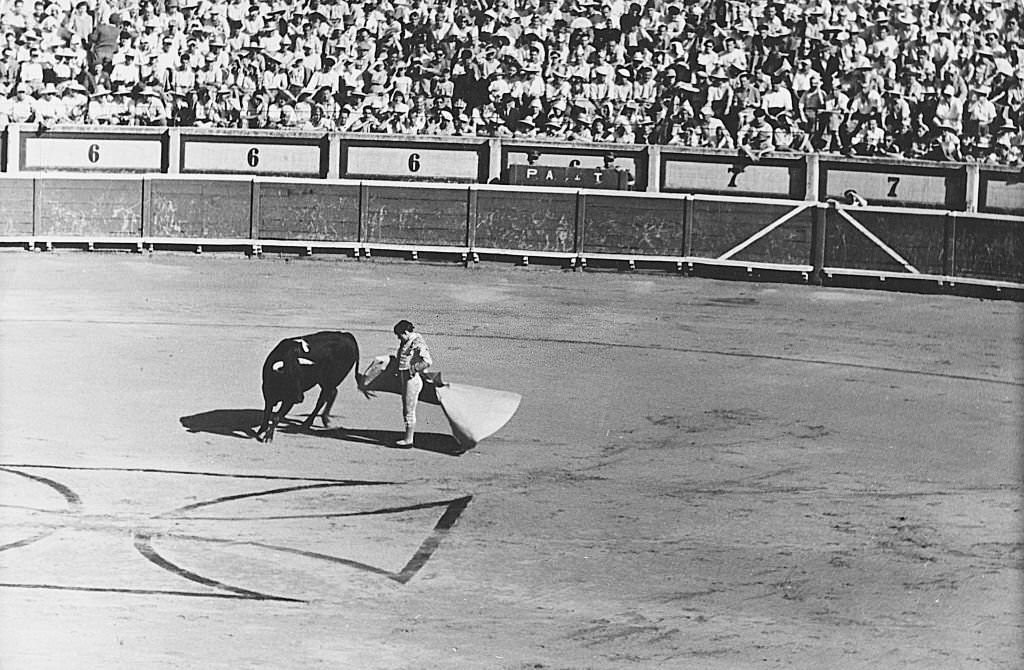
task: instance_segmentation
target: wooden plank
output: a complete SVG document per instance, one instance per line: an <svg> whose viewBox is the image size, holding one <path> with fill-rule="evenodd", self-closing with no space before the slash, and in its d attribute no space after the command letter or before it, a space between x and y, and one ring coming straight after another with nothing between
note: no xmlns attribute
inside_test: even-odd
<svg viewBox="0 0 1024 670"><path fill-rule="evenodd" d="M198 238L203 237L219 238L248 239L250 227L250 181L223 181L211 179L190 180L154 180L152 184L152 229L150 234L156 237Z"/></svg>
<svg viewBox="0 0 1024 670"><path fill-rule="evenodd" d="M260 207L259 230L261 239L337 241L358 241L359 211L359 185L318 184L288 184L261 182L259 198Z"/></svg>
<svg viewBox="0 0 1024 670"><path fill-rule="evenodd" d="M0 210L0 236L31 236L33 232L33 210L34 190L33 179L0 179L0 203L4 203Z"/></svg>
<svg viewBox="0 0 1024 670"><path fill-rule="evenodd" d="M690 254L695 257L718 258L750 238L774 221L792 211L795 206L783 204L746 203L740 200L713 200L695 199L693 203L693 217ZM810 256L812 221L810 213L805 210L765 237L738 252L735 260L744 260L786 264L806 264Z"/></svg>
<svg viewBox="0 0 1024 670"><path fill-rule="evenodd" d="M374 185L366 188L366 217L363 230L363 242L374 243L439 245L464 246L467 234L467 198L465 190L418 188L387 187Z"/></svg>
<svg viewBox="0 0 1024 670"><path fill-rule="evenodd" d="M681 212L685 202L680 198L646 199L637 200L589 194L585 216L586 241L583 246L583 253L603 253L607 254L624 253L656 256L679 255L683 245L682 217Z"/></svg>
<svg viewBox="0 0 1024 670"><path fill-rule="evenodd" d="M558 253L574 253L576 242L575 238L576 194L572 192L479 191L474 247Z"/></svg>
<svg viewBox="0 0 1024 670"><path fill-rule="evenodd" d="M38 196L38 223L36 235L85 236L140 236L142 231L142 189L139 179L76 179L42 178L37 180Z"/></svg>
<svg viewBox="0 0 1024 670"><path fill-rule="evenodd" d="M969 215L957 215L954 242L954 274L959 276L1024 283L1024 264L1021 260L1024 256L1024 222L984 218L976 218Z"/></svg>
<svg viewBox="0 0 1024 670"><path fill-rule="evenodd" d="M837 210L829 209L826 217L825 266L896 272L918 272L928 274L942 274L945 255L945 234L946 226L944 213L937 213L933 216L886 211L882 212L868 210L848 209L846 214L856 220L869 234L865 233L852 224Z"/></svg>

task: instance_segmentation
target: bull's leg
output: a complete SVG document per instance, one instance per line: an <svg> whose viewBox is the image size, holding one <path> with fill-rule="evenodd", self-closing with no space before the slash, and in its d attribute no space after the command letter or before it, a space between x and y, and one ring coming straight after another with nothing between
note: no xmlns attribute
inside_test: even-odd
<svg viewBox="0 0 1024 670"><path fill-rule="evenodd" d="M338 389L335 387L329 387L324 393L326 400L324 409L322 413L322 418L323 426L326 428L330 426L330 413L334 403L338 394Z"/></svg>
<svg viewBox="0 0 1024 670"><path fill-rule="evenodd" d="M256 434L257 440L262 441L270 426L273 413L273 409L277 402L266 400L261 424Z"/></svg>
<svg viewBox="0 0 1024 670"><path fill-rule="evenodd" d="M329 392L321 386L321 390L315 405L312 411L304 421L302 425L303 429L310 429L315 418L324 406Z"/></svg>
<svg viewBox="0 0 1024 670"><path fill-rule="evenodd" d="M268 443L272 441L278 422L285 417L295 404L285 401L283 401L279 410L272 415L269 427L263 441Z"/></svg>

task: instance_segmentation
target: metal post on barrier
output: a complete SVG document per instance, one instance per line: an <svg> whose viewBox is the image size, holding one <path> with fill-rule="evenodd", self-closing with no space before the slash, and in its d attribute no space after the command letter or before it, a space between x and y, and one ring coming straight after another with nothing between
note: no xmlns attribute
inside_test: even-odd
<svg viewBox="0 0 1024 670"><path fill-rule="evenodd" d="M825 258L825 243L827 211L829 207L835 208L835 202L827 204L818 203L813 207L811 250L810 264L813 268L809 280L816 285L821 285L823 281Z"/></svg>
<svg viewBox="0 0 1024 670"><path fill-rule="evenodd" d="M142 191L141 204L140 229L139 234L141 239L149 235L152 228L153 217L152 196L152 180L147 177L143 177L141 187ZM142 251L141 241L139 251Z"/></svg>
<svg viewBox="0 0 1024 670"><path fill-rule="evenodd" d="M692 256L692 238L694 214L694 198L692 194L685 194L682 200L682 240L681 255L685 258Z"/></svg>
<svg viewBox="0 0 1024 670"><path fill-rule="evenodd" d="M260 234L261 205L260 184L254 179L250 181L250 207L249 236L250 240L254 240L259 239Z"/></svg>
<svg viewBox="0 0 1024 670"><path fill-rule="evenodd" d="M475 249L477 220L478 216L478 191L472 186L468 186L467 191L466 230L465 243L468 250L472 253Z"/></svg>
<svg viewBox="0 0 1024 670"><path fill-rule="evenodd" d="M40 229L41 195L41 191L38 177L32 179L33 197L33 202L31 218L32 220L32 238L34 239L39 235Z"/></svg>
<svg viewBox="0 0 1024 670"><path fill-rule="evenodd" d="M947 211L944 217L943 258L943 274L946 276L953 276L955 271L955 250L956 246L955 242L956 230L956 213L952 211Z"/></svg>
<svg viewBox="0 0 1024 670"><path fill-rule="evenodd" d="M576 193L574 251L577 261L574 267L578 267L581 270L585 269L586 260L583 254L585 234L586 196L583 191L578 190Z"/></svg>
<svg viewBox="0 0 1024 670"><path fill-rule="evenodd" d="M357 221L357 243L361 249L362 245L366 242L366 233L368 206L368 187L364 182L359 182L359 191ZM359 259L363 254L359 250Z"/></svg>

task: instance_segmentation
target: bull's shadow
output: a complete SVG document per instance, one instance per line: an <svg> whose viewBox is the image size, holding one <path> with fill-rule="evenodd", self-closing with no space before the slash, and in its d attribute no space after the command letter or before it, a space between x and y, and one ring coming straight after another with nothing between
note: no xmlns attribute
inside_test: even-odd
<svg viewBox="0 0 1024 670"><path fill-rule="evenodd" d="M192 415L180 417L180 422L189 432L198 433L211 433L228 436L250 439L255 439L257 429L261 423L263 413L261 409L218 409Z"/></svg>
<svg viewBox="0 0 1024 670"><path fill-rule="evenodd" d="M246 439L255 439L257 430L261 423L263 412L259 409L219 409L181 417L179 422L191 433L210 433ZM404 437L404 432L383 430L349 428L336 426L326 429L318 427L303 429L301 419L287 418L281 420L278 429L279 433L303 434L361 444L397 449L396 442ZM458 456L466 452L451 435L429 432L416 433L414 449L446 455Z"/></svg>

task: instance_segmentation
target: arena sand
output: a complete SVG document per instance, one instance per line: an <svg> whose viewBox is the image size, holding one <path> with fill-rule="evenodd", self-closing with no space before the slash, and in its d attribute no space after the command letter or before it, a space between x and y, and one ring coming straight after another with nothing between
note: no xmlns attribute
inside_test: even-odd
<svg viewBox="0 0 1024 670"><path fill-rule="evenodd" d="M0 665L4 670L67 668L619 669L624 668L1016 668L1024 654L1021 499L1022 306L1007 302L685 278L486 265L468 268L407 262L209 255L7 251L0 257ZM362 346L362 365L396 344L389 328L401 317L419 325L448 381L516 391L525 399L511 423L467 453L455 455L438 407L421 408L420 449L390 448L401 427L398 397L362 398L350 377L341 387L333 429L285 427L270 446L249 437L260 407L259 366L277 340L322 329L352 330ZM311 393L295 416L312 410Z"/></svg>

